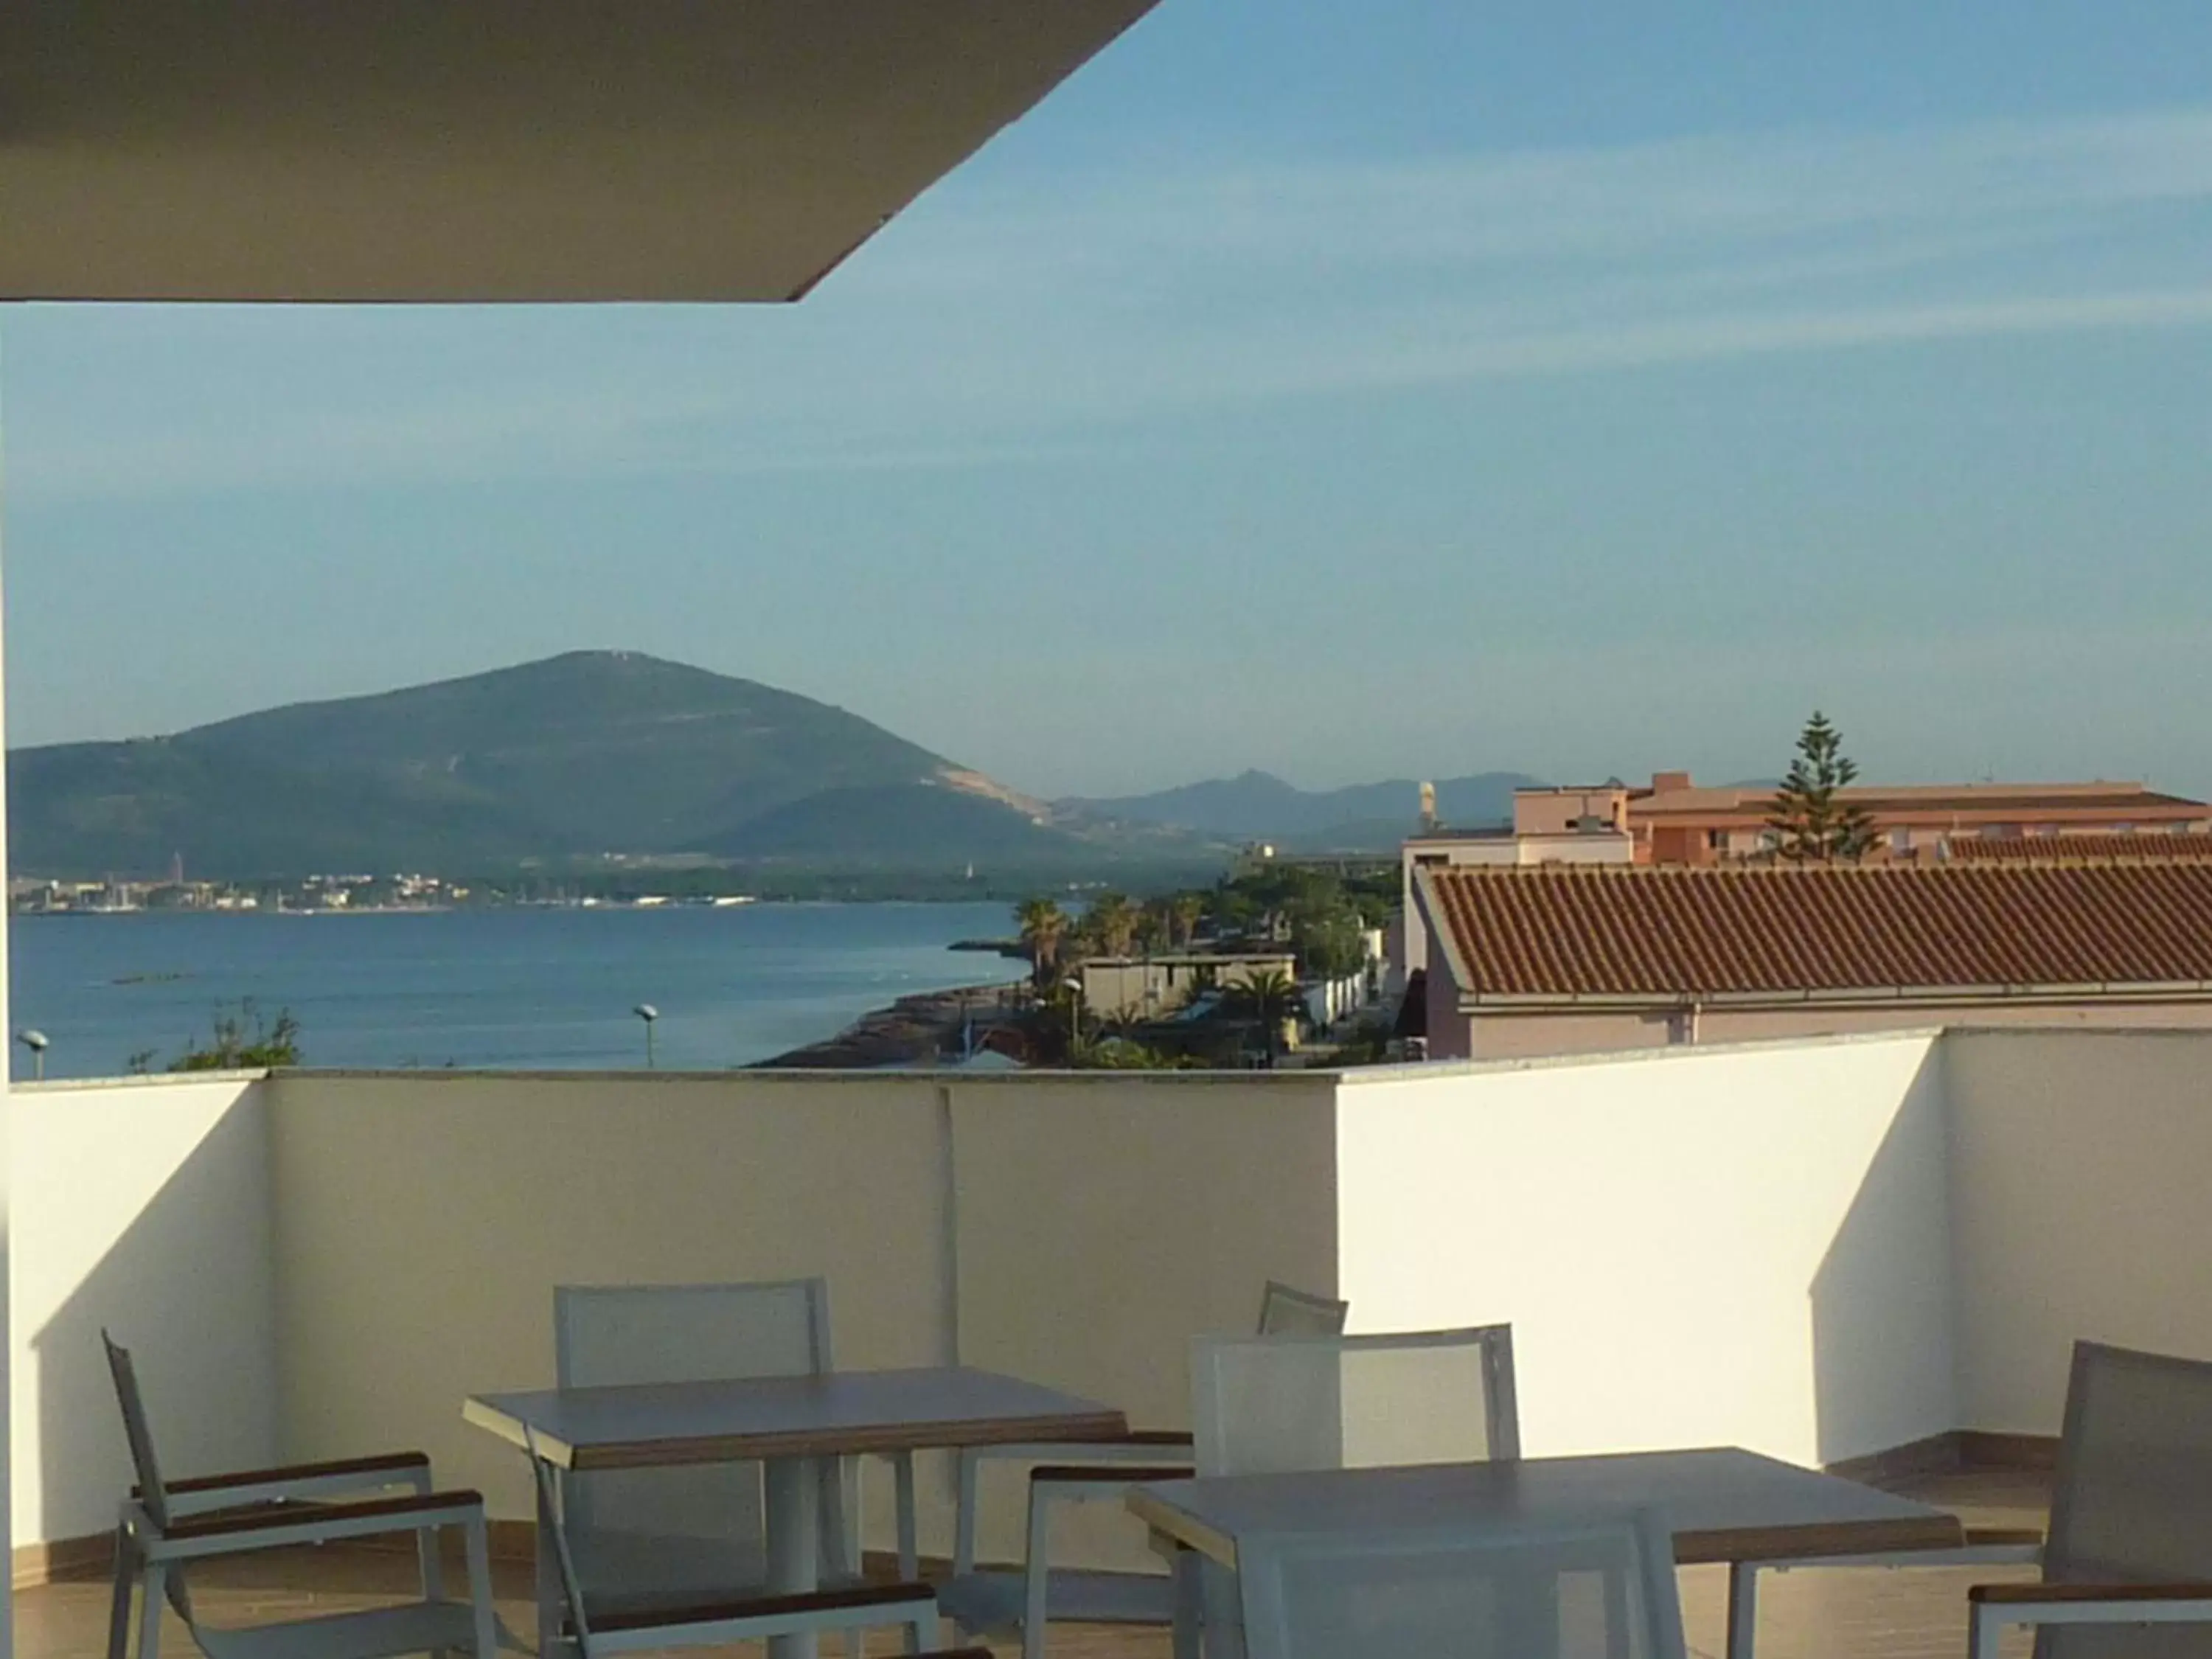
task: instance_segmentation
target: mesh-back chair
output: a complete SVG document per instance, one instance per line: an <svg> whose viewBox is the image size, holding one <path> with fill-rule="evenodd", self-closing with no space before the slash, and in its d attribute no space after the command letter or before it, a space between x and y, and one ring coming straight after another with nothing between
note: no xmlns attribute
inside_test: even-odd
<svg viewBox="0 0 2212 1659"><path fill-rule="evenodd" d="M196 1644L210 1659L393 1659L398 1655L448 1650L494 1659L499 1632L493 1608L484 1505L477 1492L429 1491L427 1462L415 1454L167 1482L162 1477L131 1354L103 1331L102 1338L138 1485L120 1506L108 1659L122 1659L128 1646L132 1587L142 1583L136 1659L156 1659L164 1602L185 1621ZM196 1613L185 1580L189 1565L215 1557L410 1532L416 1534L422 1575L420 1597L389 1607L231 1629L207 1626ZM464 1528L471 1597L451 1601L441 1595L438 1535L447 1526ZM404 1486L404 1494L362 1499L362 1490Z"/></svg>
<svg viewBox="0 0 2212 1659"><path fill-rule="evenodd" d="M1456 1659L1686 1659L1670 1534L1662 1516L1648 1511L1536 1524L1463 1526L1399 1533L1297 1534L1239 1540L1244 1631L1250 1659L1348 1659L1352 1656L1450 1653Z"/></svg>
<svg viewBox="0 0 2212 1659"><path fill-rule="evenodd" d="M1050 1567L1050 1534L1054 1510L1066 1503L1119 1501L1131 1486L1191 1474L1192 1437L1187 1431L1139 1431L1112 1441L1029 1443L964 1449L960 1457L953 1578L939 1588L939 1601L961 1630L972 1635L1020 1633L1024 1659L1042 1659L1046 1624L1051 1619L1114 1624L1176 1625L1176 1586L1160 1574ZM978 1570L975 1560L981 1468L993 1459L1030 1462L1027 1544L1019 1570ZM1263 1288L1256 1326L1262 1334L1332 1334L1343 1331L1348 1304L1270 1279Z"/></svg>
<svg viewBox="0 0 2212 1659"><path fill-rule="evenodd" d="M826 1289L820 1279L734 1285L562 1286L555 1289L556 1380L562 1388L696 1382L820 1374L831 1369ZM732 1595L766 1583L767 1550L762 1466L745 1462L564 1474L559 1480L560 1511L581 1588L596 1610L638 1610ZM850 1583L860 1576L846 1468L837 1460L824 1460L819 1471L820 1559L826 1583Z"/></svg>
<svg viewBox="0 0 2212 1659"><path fill-rule="evenodd" d="M1509 1325L1459 1330L1342 1337L1200 1338L1194 1345L1192 1370L1196 1465L1200 1474L1237 1474L1481 1461L1521 1455Z"/></svg>
<svg viewBox="0 0 2212 1659"><path fill-rule="evenodd" d="M1194 1345L1192 1370L1196 1470L1203 1477L1511 1459L1521 1455L1509 1324L1455 1330L1340 1337L1200 1338ZM1238 1600L1232 1574L1208 1562L1200 1571L1207 1654L1234 1659L1240 1650ZM1186 1649L1192 1640L1186 1628L1178 1639Z"/></svg>
<svg viewBox="0 0 2212 1659"><path fill-rule="evenodd" d="M723 1648L744 1641L774 1638L806 1638L838 1631L847 1634L853 1659L860 1659L869 1629L890 1626L904 1629L906 1652L919 1655L935 1635L939 1616L932 1589L921 1583L849 1583L825 1591L775 1593L756 1585L746 1594L616 1608L585 1591L550 1467L538 1455L533 1435L528 1438L540 1508L557 1571L564 1616L558 1620L558 1650L579 1659L612 1659L617 1655L693 1647Z"/></svg>
<svg viewBox="0 0 2212 1659"><path fill-rule="evenodd" d="M2013 1624L2036 1626L2035 1659L2197 1659L2212 1651L2212 1364L2082 1342L2075 1346L2041 1583L1980 1586L1970 1593L1975 1659L1993 1659L2000 1630Z"/></svg>
<svg viewBox="0 0 2212 1659"><path fill-rule="evenodd" d="M1260 1335L1336 1335L1343 1334L1348 1316L1348 1302L1305 1291L1271 1279L1264 1287L1257 1328Z"/></svg>

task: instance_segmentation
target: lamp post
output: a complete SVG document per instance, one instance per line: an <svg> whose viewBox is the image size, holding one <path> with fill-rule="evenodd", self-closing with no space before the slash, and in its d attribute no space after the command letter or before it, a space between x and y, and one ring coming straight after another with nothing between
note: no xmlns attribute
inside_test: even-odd
<svg viewBox="0 0 2212 1659"><path fill-rule="evenodd" d="M45 1033L36 1029L27 1029L18 1033L17 1040L31 1051L33 1060L34 1080L43 1081L46 1054L51 1042Z"/></svg>
<svg viewBox="0 0 2212 1659"><path fill-rule="evenodd" d="M646 1064L648 1070L655 1067L654 1042L654 1024L659 1017L657 1007L648 1003L640 1003L632 1011L644 1024L646 1044Z"/></svg>

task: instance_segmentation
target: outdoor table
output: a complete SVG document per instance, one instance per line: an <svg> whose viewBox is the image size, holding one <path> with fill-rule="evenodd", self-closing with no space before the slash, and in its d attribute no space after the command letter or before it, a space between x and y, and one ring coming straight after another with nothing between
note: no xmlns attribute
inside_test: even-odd
<svg viewBox="0 0 2212 1659"><path fill-rule="evenodd" d="M1954 1515L1845 1480L1739 1449L1722 1448L1185 1480L1138 1487L1127 1504L1159 1540L1235 1570L1239 1539L1315 1531L1386 1533L1480 1519L1510 1522L1655 1505L1668 1515L1679 1565L1729 1563L1728 1652L1731 1659L1753 1659L1757 1566L1835 1556L1960 1548L1965 1542L1962 1525ZM1178 1632L1177 1652L1191 1651L1191 1633Z"/></svg>
<svg viewBox="0 0 2212 1659"><path fill-rule="evenodd" d="M770 1594L805 1593L819 1588L817 1459L988 1444L1116 1438L1127 1431L1121 1413L1055 1390L987 1371L951 1367L668 1384L572 1389L478 1395L465 1402L464 1419L526 1449L533 1437L539 1457L557 1468L580 1472L756 1460L763 1462ZM553 1653L558 1621L557 1577L550 1567L550 1518L540 1509L537 1551L541 1656ZM817 1650L811 1634L778 1637L769 1644L773 1659L811 1659Z"/></svg>

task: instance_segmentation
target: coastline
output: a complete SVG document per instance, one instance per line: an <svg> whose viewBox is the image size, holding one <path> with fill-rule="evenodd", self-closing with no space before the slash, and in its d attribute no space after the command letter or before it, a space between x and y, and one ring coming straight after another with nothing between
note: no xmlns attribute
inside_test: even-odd
<svg viewBox="0 0 2212 1659"><path fill-rule="evenodd" d="M1019 980L910 994L864 1015L835 1036L754 1063L744 1069L879 1069L936 1063L950 1039L956 1038L966 1017L1006 1008L1027 981Z"/></svg>

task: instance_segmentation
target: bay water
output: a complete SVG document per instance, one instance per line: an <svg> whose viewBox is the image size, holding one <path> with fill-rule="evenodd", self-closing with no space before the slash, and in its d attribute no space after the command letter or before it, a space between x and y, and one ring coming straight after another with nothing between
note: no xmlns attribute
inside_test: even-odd
<svg viewBox="0 0 2212 1659"><path fill-rule="evenodd" d="M1005 904L757 904L726 908L504 908L429 913L239 915L179 912L13 917L10 925L11 1031L42 1030L49 1079L122 1074L133 1054L153 1050L152 1068L210 1037L214 1017L250 1001L266 1020L288 1009L298 1020L302 1064L326 1067L622 1068L645 1063L645 1029L634 1007L653 1006L655 1061L662 1069L716 1070L753 1063L824 1037L900 995L1018 978L1019 965L994 955L951 952L954 939L1007 935L1012 926ZM16 1042L9 1058L16 1079L31 1076L30 1055Z"/></svg>

